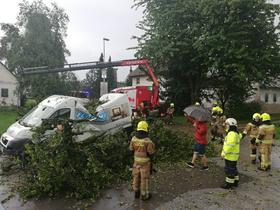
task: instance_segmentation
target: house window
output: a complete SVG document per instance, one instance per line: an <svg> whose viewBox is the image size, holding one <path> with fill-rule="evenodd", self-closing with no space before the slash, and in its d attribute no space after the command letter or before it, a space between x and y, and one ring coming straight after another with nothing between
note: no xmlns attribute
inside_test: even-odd
<svg viewBox="0 0 280 210"><path fill-rule="evenodd" d="M4 88L2 88L1 91L1 97L8 97L8 89Z"/></svg>
<svg viewBox="0 0 280 210"><path fill-rule="evenodd" d="M265 101L267 104L268 100L268 93L265 93Z"/></svg>
<svg viewBox="0 0 280 210"><path fill-rule="evenodd" d="M136 80L136 84L140 84L140 77L137 77Z"/></svg>
<svg viewBox="0 0 280 210"><path fill-rule="evenodd" d="M277 96L275 92L273 95L273 102L276 103L277 101Z"/></svg>

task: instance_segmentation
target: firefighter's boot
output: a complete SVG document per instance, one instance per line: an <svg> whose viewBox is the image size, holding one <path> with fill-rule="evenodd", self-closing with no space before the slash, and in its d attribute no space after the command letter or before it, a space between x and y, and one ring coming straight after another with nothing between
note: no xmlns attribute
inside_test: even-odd
<svg viewBox="0 0 280 210"><path fill-rule="evenodd" d="M237 175L233 178L235 179L233 185L234 187L238 187L239 183L239 175Z"/></svg>
<svg viewBox="0 0 280 210"><path fill-rule="evenodd" d="M221 188L224 189L233 189L233 184L229 183L226 182L225 184L221 185Z"/></svg>
<svg viewBox="0 0 280 210"><path fill-rule="evenodd" d="M152 196L151 193L147 193L149 194L141 195L141 200L145 201L151 199Z"/></svg>

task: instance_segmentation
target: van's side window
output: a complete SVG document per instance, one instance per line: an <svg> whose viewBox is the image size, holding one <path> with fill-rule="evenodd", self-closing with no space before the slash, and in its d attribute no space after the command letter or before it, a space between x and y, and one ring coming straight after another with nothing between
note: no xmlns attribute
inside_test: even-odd
<svg viewBox="0 0 280 210"><path fill-rule="evenodd" d="M70 117L71 111L72 110L68 108L65 108L58 110L52 114L50 118L52 119L56 118L65 119L69 119Z"/></svg>

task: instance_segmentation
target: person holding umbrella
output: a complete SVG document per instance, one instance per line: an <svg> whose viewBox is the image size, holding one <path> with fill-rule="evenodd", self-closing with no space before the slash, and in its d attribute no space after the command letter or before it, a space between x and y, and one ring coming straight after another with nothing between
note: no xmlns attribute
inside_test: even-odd
<svg viewBox="0 0 280 210"><path fill-rule="evenodd" d="M194 141L195 139L194 151L192 159L192 161L187 163L188 167L193 168L195 167L195 163L198 158L201 158L201 160L203 164L202 170L209 170L208 161L208 159L205 154L206 150L206 146L208 142L208 128L207 121L210 119L211 115L209 111L200 106L196 105L195 106L191 106L184 109L185 115L189 121L193 124L194 130Z"/></svg>

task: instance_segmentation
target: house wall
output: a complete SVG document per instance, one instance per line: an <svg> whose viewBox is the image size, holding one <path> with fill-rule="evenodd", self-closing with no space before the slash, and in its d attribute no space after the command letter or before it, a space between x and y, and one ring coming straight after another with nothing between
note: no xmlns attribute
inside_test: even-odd
<svg viewBox="0 0 280 210"><path fill-rule="evenodd" d="M259 93L260 97L260 101L262 105L262 111L270 113L280 113L280 89L278 88L273 88L271 89L260 89Z"/></svg>
<svg viewBox="0 0 280 210"><path fill-rule="evenodd" d="M150 77L144 76L141 76L137 77L133 77L132 80L132 86L152 86L153 84L153 82L148 78ZM141 79L139 80L139 84L137 84L137 78Z"/></svg>
<svg viewBox="0 0 280 210"><path fill-rule="evenodd" d="M10 106L12 105L19 106L19 98L17 94L17 88L18 82L15 76L9 72L5 66L0 63L0 106ZM8 97L2 97L2 89L8 89Z"/></svg>

